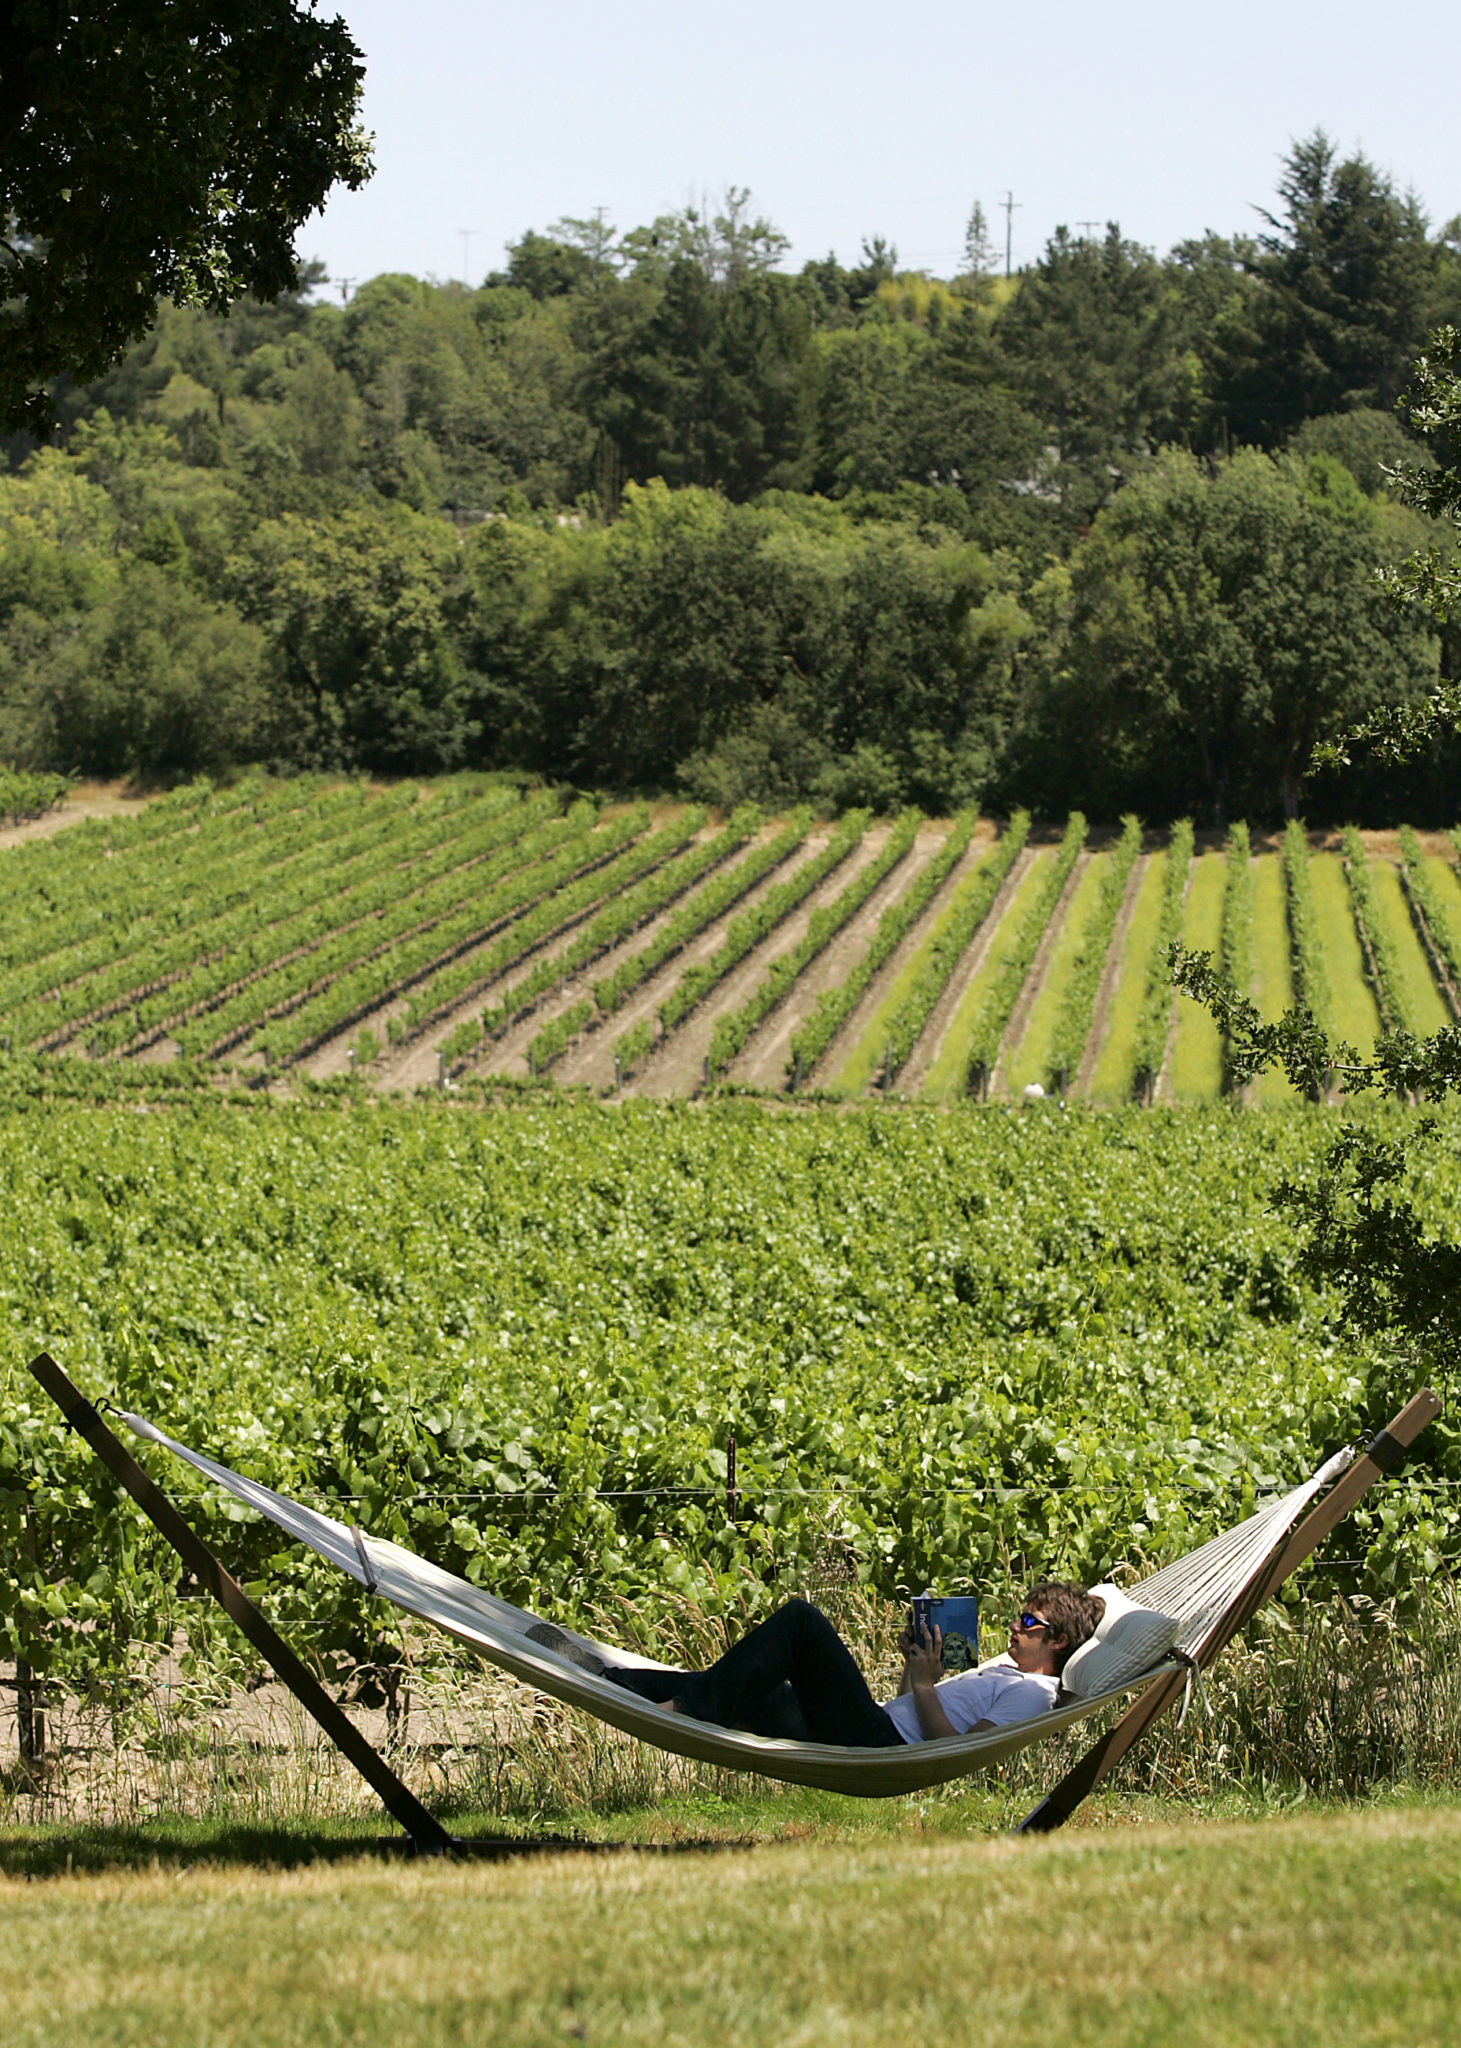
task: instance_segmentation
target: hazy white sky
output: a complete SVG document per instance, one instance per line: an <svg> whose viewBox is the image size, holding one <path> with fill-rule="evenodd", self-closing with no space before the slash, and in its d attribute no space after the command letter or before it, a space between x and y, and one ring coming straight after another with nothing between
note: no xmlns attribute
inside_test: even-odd
<svg viewBox="0 0 1461 2048"><path fill-rule="evenodd" d="M321 0L322 10L343 12L367 58L366 123L376 132L377 175L361 194L340 194L300 235L301 254L323 256L336 280L393 269L477 282L521 231L602 206L622 230L735 182L792 239L792 262L831 251L854 261L864 235L894 240L903 265L947 273L956 267L971 202L980 197L1002 245L1004 194L1012 191L1014 263L1035 257L1055 225L1118 219L1126 233L1161 250L1187 235L1252 227L1290 141L1322 123L1343 147L1360 146L1443 221L1461 211L1461 164L1456 109L1461 10L1454 1L1212 0L1205 7L1137 0L994 7L985 0L902 6L750 0L712 20L703 9L648 0L527 6L432 0Z"/></svg>

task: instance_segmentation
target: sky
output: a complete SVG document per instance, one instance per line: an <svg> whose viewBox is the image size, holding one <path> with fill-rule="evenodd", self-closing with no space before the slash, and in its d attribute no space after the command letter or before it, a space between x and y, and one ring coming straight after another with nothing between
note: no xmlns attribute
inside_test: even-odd
<svg viewBox="0 0 1461 2048"><path fill-rule="evenodd" d="M1461 51L1461 9L1454 1L1212 0L1204 8L1136 0L1015 6L747 0L726 16L655 0L506 6L499 0L321 0L322 11L343 13L366 57L365 125L375 133L376 176L359 194L340 193L300 231L300 254L324 258L336 290L386 270L478 283L522 231L602 208L620 231L738 185L791 241L790 266L829 252L855 262L865 236L895 242L902 268L956 272L972 202L982 202L1002 258L1007 219L1015 267L1035 259L1058 223L1086 233L1116 219L1127 235L1160 251L1204 231L1256 231L1290 143L1322 124L1344 151L1361 148L1442 223L1461 212L1455 85Z"/></svg>

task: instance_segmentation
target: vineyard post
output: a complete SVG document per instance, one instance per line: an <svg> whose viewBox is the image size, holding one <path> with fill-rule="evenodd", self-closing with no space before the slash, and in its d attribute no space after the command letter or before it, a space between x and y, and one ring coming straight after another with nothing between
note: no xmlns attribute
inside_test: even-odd
<svg viewBox="0 0 1461 2048"><path fill-rule="evenodd" d="M737 1520L738 1498L736 1456L736 1438L732 1431L727 1438L727 1454L726 1501L728 1522L733 1525Z"/></svg>
<svg viewBox="0 0 1461 2048"><path fill-rule="evenodd" d="M18 1751L23 1771L35 1776L44 1759L47 1732L44 1702L35 1685L33 1669L27 1660L18 1659L16 1666L16 1699ZM30 1503L26 1501L22 1507L23 1550L28 1562L34 1567L37 1555L34 1525Z"/></svg>
<svg viewBox="0 0 1461 2048"><path fill-rule="evenodd" d="M614 1084L616 1092L622 1090L623 1082L623 1065L621 1055L616 1052L614 1059L614 1073L615 1077Z"/></svg>
<svg viewBox="0 0 1461 2048"><path fill-rule="evenodd" d="M436 1085L439 1090L444 1089L446 1077L446 1066L444 1052L438 1047L437 1056L437 1074Z"/></svg>

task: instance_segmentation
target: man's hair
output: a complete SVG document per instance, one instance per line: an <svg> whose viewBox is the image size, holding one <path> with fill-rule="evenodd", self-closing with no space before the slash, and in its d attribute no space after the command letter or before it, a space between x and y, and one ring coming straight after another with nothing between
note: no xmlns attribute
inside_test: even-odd
<svg viewBox="0 0 1461 2048"><path fill-rule="evenodd" d="M1055 1632L1065 1637L1065 1647L1055 1651L1057 1670L1062 1670L1069 1657L1093 1636L1104 1611L1104 1602L1094 1597L1078 1584L1067 1581L1041 1581L1032 1586L1024 1596L1024 1610L1042 1614Z"/></svg>

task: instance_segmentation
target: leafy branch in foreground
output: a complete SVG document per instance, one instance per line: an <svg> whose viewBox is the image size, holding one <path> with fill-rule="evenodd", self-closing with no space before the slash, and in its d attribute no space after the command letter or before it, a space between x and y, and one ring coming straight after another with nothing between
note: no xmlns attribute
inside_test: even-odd
<svg viewBox="0 0 1461 2048"><path fill-rule="evenodd" d="M1387 1142L1362 1127L1349 1127L1331 1144L1323 1172L1312 1186L1284 1180L1273 1191L1273 1201L1307 1226L1308 1236L1300 1251L1300 1268L1312 1281L1339 1289L1347 1322L1369 1333L1398 1329L1454 1360L1461 1345L1461 1246L1427 1235L1410 1203L1392 1193L1406 1173L1413 1149L1436 1133L1435 1118L1418 1120L1396 1140Z"/></svg>
<svg viewBox="0 0 1461 2048"><path fill-rule="evenodd" d="M1453 1372L1461 1339L1461 1247L1427 1234L1410 1202L1392 1192L1411 1170L1412 1153L1437 1130L1436 1119L1427 1116L1389 1141L1358 1125L1347 1126L1331 1143L1316 1178L1307 1185L1284 1179L1272 1190L1272 1200L1307 1226L1298 1261L1308 1278L1338 1290L1344 1320L1356 1333L1400 1333L1424 1345L1436 1370ZM1234 990L1212 966L1210 956L1172 945L1169 956L1174 983L1208 1008L1226 1035L1232 1072L1238 1085L1278 1064L1296 1088L1317 1097L1332 1071L1350 1097L1378 1089L1402 1095L1424 1092L1431 1100L1461 1089L1461 1027L1451 1026L1425 1039L1400 1029L1380 1040L1368 1061L1343 1042L1336 1049L1302 1004L1266 1025L1253 1001Z"/></svg>
<svg viewBox="0 0 1461 2048"><path fill-rule="evenodd" d="M1173 985L1207 1007L1228 1040L1235 1085L1243 1085L1271 1067L1281 1067L1294 1087L1317 1097L1331 1071L1348 1096L1376 1090L1403 1096L1422 1094L1432 1098L1461 1089L1461 1026L1451 1025L1426 1038L1401 1029L1381 1039L1367 1060L1343 1040L1334 1045L1306 1005L1295 1005L1274 1022L1265 1024L1254 1001L1234 989L1212 965L1210 953L1191 951L1174 942L1167 954Z"/></svg>

